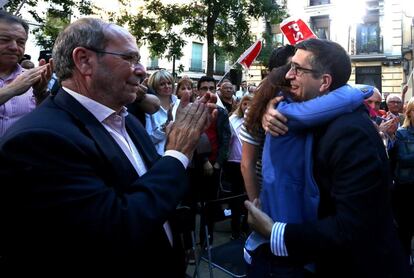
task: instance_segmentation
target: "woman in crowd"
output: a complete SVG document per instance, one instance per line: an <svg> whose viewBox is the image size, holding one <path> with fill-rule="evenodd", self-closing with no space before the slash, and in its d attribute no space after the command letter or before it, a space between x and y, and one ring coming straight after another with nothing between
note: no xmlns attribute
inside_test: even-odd
<svg viewBox="0 0 414 278"><path fill-rule="evenodd" d="M146 129L152 140L156 148L157 152L161 155L163 155L166 141L166 127L171 120L172 120L170 111L177 99L176 95L173 95L174 85L174 78L168 71L164 70L160 70L153 73L150 77L148 81L148 86L155 92L156 96L160 99L161 105L159 110L155 113L151 115L147 114L146 117Z"/></svg>
<svg viewBox="0 0 414 278"><path fill-rule="evenodd" d="M411 98L407 105L405 113L405 118L402 126L396 131L396 140L392 152L390 153L392 162L395 167L394 176L395 185L393 189L393 201L395 217L398 225L398 231L400 239L407 256L410 256L411 252L411 241L414 234L414 204L413 200L414 196L414 98Z"/></svg>
<svg viewBox="0 0 414 278"><path fill-rule="evenodd" d="M223 167L223 177L230 183L232 195L237 195L242 194L245 190L243 178L241 171L240 163L242 156L242 142L240 138L240 134L241 128L244 122L244 114L250 104L252 97L251 95L244 95L241 99L236 109L229 118L230 126L232 134L230 141L228 158ZM231 223L232 231L232 238L237 240L241 235L241 211L240 206L234 205L236 206L232 206L232 219ZM245 221L244 226L245 228L247 224Z"/></svg>

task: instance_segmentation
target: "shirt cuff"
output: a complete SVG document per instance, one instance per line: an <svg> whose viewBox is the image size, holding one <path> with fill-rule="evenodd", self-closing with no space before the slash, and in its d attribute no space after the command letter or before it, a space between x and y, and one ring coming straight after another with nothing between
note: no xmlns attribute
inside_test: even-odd
<svg viewBox="0 0 414 278"><path fill-rule="evenodd" d="M271 234L270 243L271 251L274 255L279 256L288 256L288 254L286 246L284 240L284 234L286 223L277 222L273 225Z"/></svg>
<svg viewBox="0 0 414 278"><path fill-rule="evenodd" d="M175 158L179 160L183 165L185 169L188 167L189 161L188 157L182 153L178 151L174 150L167 150L164 155L165 156L170 156Z"/></svg>

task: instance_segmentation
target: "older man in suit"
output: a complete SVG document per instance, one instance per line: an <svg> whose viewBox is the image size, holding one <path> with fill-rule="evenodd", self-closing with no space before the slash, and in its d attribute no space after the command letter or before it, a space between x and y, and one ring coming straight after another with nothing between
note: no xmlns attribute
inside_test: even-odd
<svg viewBox="0 0 414 278"><path fill-rule="evenodd" d="M208 125L214 111L207 102L209 95L198 103L190 104L184 99L178 110L176 120L169 131L164 157L158 157L151 141L139 121L128 114L124 106L136 99L140 81L145 74L134 37L127 31L119 26L96 19L85 18L72 23L57 38L53 52L56 73L63 88L36 110L15 124L0 141L1 216L2 220L0 254L2 258L1 269L18 277L38 276L45 277L111 276L122 277L184 277L182 254L174 238L169 219L188 188L185 170L200 135Z"/></svg>

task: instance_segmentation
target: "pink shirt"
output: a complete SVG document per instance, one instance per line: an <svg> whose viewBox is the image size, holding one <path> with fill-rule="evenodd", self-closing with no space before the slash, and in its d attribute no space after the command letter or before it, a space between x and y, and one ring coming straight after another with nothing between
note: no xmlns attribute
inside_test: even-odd
<svg viewBox="0 0 414 278"><path fill-rule="evenodd" d="M11 126L17 121L25 115L34 110L36 106L36 101L33 92L32 87L28 91L21 95L12 98L2 105L0 105L0 137L3 136L7 129ZM16 70L8 76L4 78L0 78L0 88L4 87L16 79L18 75L22 73L24 69L18 64Z"/></svg>

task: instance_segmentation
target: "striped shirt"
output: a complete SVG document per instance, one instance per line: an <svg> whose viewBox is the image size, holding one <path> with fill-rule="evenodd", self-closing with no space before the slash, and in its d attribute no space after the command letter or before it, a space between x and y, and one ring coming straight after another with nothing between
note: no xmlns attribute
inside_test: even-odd
<svg viewBox="0 0 414 278"><path fill-rule="evenodd" d="M263 129L257 136L253 136L247 129L245 125L246 124L243 124L240 130L239 136L241 140L241 141L246 142L253 145L257 147L258 151L256 165L256 174L258 181L260 187L262 184L262 155L265 136Z"/></svg>
<svg viewBox="0 0 414 278"><path fill-rule="evenodd" d="M0 137L2 137L8 128L10 128L14 123L27 114L35 109L36 105L36 101L33 92L32 88L21 95L16 96L12 98L0 106ZM16 69L16 70L8 76L4 78L0 78L0 88L2 88L13 82L24 70L19 64Z"/></svg>

